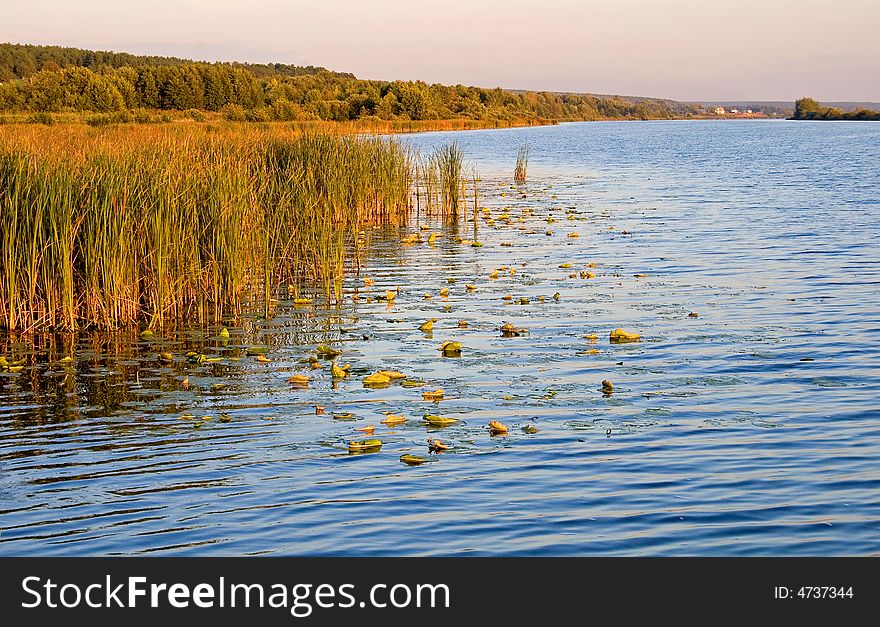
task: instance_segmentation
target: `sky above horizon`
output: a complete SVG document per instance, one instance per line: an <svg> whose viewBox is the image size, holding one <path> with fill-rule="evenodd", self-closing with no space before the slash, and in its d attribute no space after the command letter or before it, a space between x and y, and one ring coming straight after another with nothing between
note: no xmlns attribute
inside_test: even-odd
<svg viewBox="0 0 880 627"><path fill-rule="evenodd" d="M404 3L398 0L345 1L339 0L157 0L133 2L122 0L39 0L29 3L0 0L0 41L60 45L209 60L271 62L321 66L371 79L398 79L509 88L660 97L687 101L790 100L807 95L822 101L880 101L880 0L855 0L837 5L818 0L734 0L727 2L668 0L628 0L624 3L588 0L418 0Z"/></svg>

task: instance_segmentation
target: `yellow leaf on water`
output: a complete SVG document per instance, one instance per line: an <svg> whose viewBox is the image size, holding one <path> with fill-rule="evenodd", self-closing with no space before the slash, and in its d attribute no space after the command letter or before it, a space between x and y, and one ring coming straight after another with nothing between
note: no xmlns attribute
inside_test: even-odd
<svg viewBox="0 0 880 627"><path fill-rule="evenodd" d="M433 329L433 324L439 320L436 318L432 318L423 323L419 326L419 330L423 332L431 332Z"/></svg>
<svg viewBox="0 0 880 627"><path fill-rule="evenodd" d="M489 428L491 434L496 435L506 434L509 432L509 428L501 422L493 420L489 422Z"/></svg>
<svg viewBox="0 0 880 627"><path fill-rule="evenodd" d="M385 418L379 421L387 426L392 426L400 424L406 422L406 417L402 415L387 414Z"/></svg>
<svg viewBox="0 0 880 627"><path fill-rule="evenodd" d="M609 338L612 343L622 343L639 341L641 337L638 333L628 332L621 328L618 328L610 332Z"/></svg>
<svg viewBox="0 0 880 627"><path fill-rule="evenodd" d="M337 365L334 361L331 366L331 374L334 379L344 379L348 374L345 368Z"/></svg>
<svg viewBox="0 0 880 627"><path fill-rule="evenodd" d="M448 450L451 447L438 439L433 439L429 438L427 441L429 450L436 453L441 452Z"/></svg>
<svg viewBox="0 0 880 627"><path fill-rule="evenodd" d="M316 354L322 357L331 358L339 356L342 352L342 351L331 347L323 344L316 347Z"/></svg>
<svg viewBox="0 0 880 627"><path fill-rule="evenodd" d="M455 341L446 341L440 346L438 350L442 352L444 356L460 356L462 349L462 343Z"/></svg>
<svg viewBox="0 0 880 627"><path fill-rule="evenodd" d="M389 385L392 379L386 375L379 372L376 372L364 378L362 382L365 387L379 387Z"/></svg>
<svg viewBox="0 0 880 627"><path fill-rule="evenodd" d="M353 441L349 442L348 448L350 452L356 453L359 452L374 452L380 450L382 446L381 440L377 439L365 439L367 440Z"/></svg>
<svg viewBox="0 0 880 627"><path fill-rule="evenodd" d="M405 454L400 457L400 461L406 464L411 466L415 466L423 464L427 461L427 459L417 456L410 454Z"/></svg>
<svg viewBox="0 0 880 627"><path fill-rule="evenodd" d="M442 416L434 415L425 415L423 418L429 425L438 427L442 427L451 425L460 421L454 418Z"/></svg>
<svg viewBox="0 0 880 627"><path fill-rule="evenodd" d="M443 399L445 393L443 389L437 389L433 391L426 391L422 393L424 400L438 401Z"/></svg>
<svg viewBox="0 0 880 627"><path fill-rule="evenodd" d="M407 375L395 370L380 370L376 373L387 377L392 380L403 379L407 378Z"/></svg>

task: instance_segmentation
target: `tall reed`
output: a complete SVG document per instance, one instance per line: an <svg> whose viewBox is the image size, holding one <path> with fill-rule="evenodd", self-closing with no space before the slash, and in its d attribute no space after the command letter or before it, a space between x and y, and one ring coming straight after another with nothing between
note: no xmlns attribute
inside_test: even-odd
<svg viewBox="0 0 880 627"><path fill-rule="evenodd" d="M514 174L514 179L517 184L522 184L526 182L526 178L529 159L530 147L528 144L524 144L519 147L516 160L516 164Z"/></svg>
<svg viewBox="0 0 880 627"><path fill-rule="evenodd" d="M0 133L0 329L27 331L87 327L114 328L139 323L155 326L189 320L208 322L237 316L248 303L261 303L267 316L280 285L318 285L331 298L341 296L341 278L347 262L360 253L357 246L359 226L382 223L400 225L408 218L414 171L411 154L397 142L378 138L273 132L257 128L232 132L223 129L134 127L97 129L53 126Z"/></svg>

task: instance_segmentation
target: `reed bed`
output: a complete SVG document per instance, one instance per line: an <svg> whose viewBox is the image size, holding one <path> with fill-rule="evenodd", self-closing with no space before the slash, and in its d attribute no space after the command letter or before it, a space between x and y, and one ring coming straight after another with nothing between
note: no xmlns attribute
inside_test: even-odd
<svg viewBox="0 0 880 627"><path fill-rule="evenodd" d="M137 324L153 327L185 321L216 322L240 315L242 308L259 302L267 316L280 291L290 285L296 297L302 286L317 286L338 302L345 265L360 256L358 230L370 224L402 225L408 218L416 169L411 152L389 139L261 129L234 130L193 125L180 127L130 126L95 129L84 127L5 127L0 134L0 328L26 332L45 329L116 328Z"/></svg>

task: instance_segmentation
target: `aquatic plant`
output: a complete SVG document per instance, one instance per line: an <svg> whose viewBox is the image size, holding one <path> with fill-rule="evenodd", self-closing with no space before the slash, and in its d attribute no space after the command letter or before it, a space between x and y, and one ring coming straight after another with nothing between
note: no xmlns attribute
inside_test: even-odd
<svg viewBox="0 0 880 627"><path fill-rule="evenodd" d="M348 262L357 263L362 252L358 231L363 225L403 224L409 215L413 170L410 153L394 140L253 128L233 131L195 125L169 128L138 126L101 128L22 126L0 134L0 329L31 331L39 329L112 328L139 323L150 328L180 321L219 322L228 316L238 316L246 304L260 303L267 317L282 285L292 285L296 297L301 286L323 287L328 299L341 297L341 281Z"/></svg>
<svg viewBox="0 0 880 627"><path fill-rule="evenodd" d="M519 184L525 183L526 179L529 158L530 148L528 144L523 144L518 150L514 175L515 182Z"/></svg>

